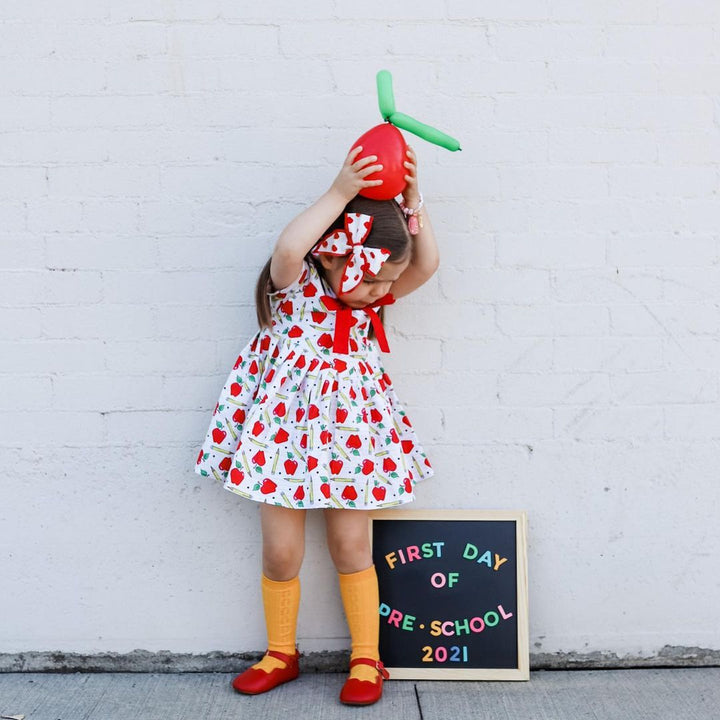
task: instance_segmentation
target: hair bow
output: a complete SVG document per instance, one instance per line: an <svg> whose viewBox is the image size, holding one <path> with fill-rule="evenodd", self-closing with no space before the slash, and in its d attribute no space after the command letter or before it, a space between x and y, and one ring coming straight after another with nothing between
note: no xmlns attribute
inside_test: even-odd
<svg viewBox="0 0 720 720"><path fill-rule="evenodd" d="M316 256L323 254L341 257L350 255L344 269L340 286L340 294L349 293L361 283L365 272L375 277L391 254L386 248L368 248L363 245L370 232L373 221L373 216L357 213L345 213L345 229L333 231L324 237L312 250L312 254Z"/></svg>

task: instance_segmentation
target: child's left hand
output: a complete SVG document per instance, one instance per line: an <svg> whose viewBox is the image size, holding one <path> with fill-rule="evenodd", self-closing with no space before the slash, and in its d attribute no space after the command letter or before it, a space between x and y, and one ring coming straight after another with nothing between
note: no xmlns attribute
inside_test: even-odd
<svg viewBox="0 0 720 720"><path fill-rule="evenodd" d="M420 203L420 194L418 186L417 169L417 160L414 150L408 145L407 153L408 159L404 162L404 166L408 169L408 173L404 177L407 183L406 187L402 194L405 205L409 208L414 208Z"/></svg>

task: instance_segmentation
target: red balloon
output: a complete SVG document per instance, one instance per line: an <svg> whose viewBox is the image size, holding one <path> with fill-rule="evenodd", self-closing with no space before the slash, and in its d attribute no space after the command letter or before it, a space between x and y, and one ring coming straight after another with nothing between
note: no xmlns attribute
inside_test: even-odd
<svg viewBox="0 0 720 720"><path fill-rule="evenodd" d="M403 191L407 184L404 178L408 171L403 164L407 159L407 145L401 132L391 123L387 122L376 126L361 136L353 145L351 150L360 145L364 148L360 156L377 155L377 164L383 164L383 170L368 175L366 179L370 180L383 179L383 185L365 188L358 193L370 199L383 200L392 199Z"/></svg>

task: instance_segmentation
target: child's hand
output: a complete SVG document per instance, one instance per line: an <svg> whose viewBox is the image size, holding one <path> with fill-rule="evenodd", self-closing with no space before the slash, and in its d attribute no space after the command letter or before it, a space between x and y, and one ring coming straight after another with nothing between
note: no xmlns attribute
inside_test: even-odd
<svg viewBox="0 0 720 720"><path fill-rule="evenodd" d="M404 166L408 169L408 173L404 177L407 183L406 187L402 194L405 205L409 208L413 209L420 203L420 195L418 186L417 169L417 160L413 149L408 145L407 154L409 160L404 161Z"/></svg>
<svg viewBox="0 0 720 720"><path fill-rule="evenodd" d="M382 184L382 180L368 180L364 178L384 168L381 164L370 164L377 161L377 156L371 155L355 160L362 151L362 146L359 146L350 151L338 175L335 179L331 187L342 195L347 203L357 195L359 191L365 188L378 186Z"/></svg>

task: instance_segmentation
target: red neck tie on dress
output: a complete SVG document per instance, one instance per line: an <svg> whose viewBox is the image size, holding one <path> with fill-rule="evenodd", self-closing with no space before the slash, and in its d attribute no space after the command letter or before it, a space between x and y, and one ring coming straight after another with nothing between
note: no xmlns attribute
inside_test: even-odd
<svg viewBox="0 0 720 720"><path fill-rule="evenodd" d="M357 322L352 313L353 309L336 299L328 295L322 295L321 299L328 310L336 311L336 320L333 347L334 352L344 354L349 353L349 340L350 330ZM371 304L359 309L367 313L370 319L376 335L380 349L384 352L389 352L389 347L382 323L378 315L373 308L394 303L395 299L392 293L388 293Z"/></svg>

